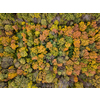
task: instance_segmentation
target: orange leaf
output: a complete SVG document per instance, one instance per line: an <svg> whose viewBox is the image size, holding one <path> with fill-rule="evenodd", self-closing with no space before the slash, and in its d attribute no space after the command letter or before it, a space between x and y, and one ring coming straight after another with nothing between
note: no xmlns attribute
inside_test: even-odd
<svg viewBox="0 0 100 100"><path fill-rule="evenodd" d="M95 32L91 31L90 30L88 34L90 34L88 35L93 37L95 34Z"/></svg>
<svg viewBox="0 0 100 100"><path fill-rule="evenodd" d="M97 53L94 51L89 54L89 55L91 59L93 59L97 58Z"/></svg>
<svg viewBox="0 0 100 100"><path fill-rule="evenodd" d="M5 46L9 45L8 44L11 40L11 38L7 37L2 37L2 44Z"/></svg>
<svg viewBox="0 0 100 100"><path fill-rule="evenodd" d="M25 33L21 33L21 34L23 38L23 42L24 40L26 44L27 43L26 34Z"/></svg>
<svg viewBox="0 0 100 100"><path fill-rule="evenodd" d="M90 71L90 73L94 75L95 73L96 75L96 71L94 70L95 71Z"/></svg>
<svg viewBox="0 0 100 100"><path fill-rule="evenodd" d="M100 42L97 42L96 45L96 49L100 49Z"/></svg>
<svg viewBox="0 0 100 100"><path fill-rule="evenodd" d="M40 67L42 65L43 61L41 62L42 61L38 61Z"/></svg>
<svg viewBox="0 0 100 100"><path fill-rule="evenodd" d="M38 69L38 64L36 63L32 65L32 67L34 70Z"/></svg>
<svg viewBox="0 0 100 100"><path fill-rule="evenodd" d="M67 30L68 31L64 31L64 35L71 36L72 36L73 30L70 25L69 27L68 25Z"/></svg>
<svg viewBox="0 0 100 100"><path fill-rule="evenodd" d="M62 63L56 65L59 67L63 66L62 65Z"/></svg>
<svg viewBox="0 0 100 100"><path fill-rule="evenodd" d="M42 25L43 29L44 28L48 27L46 25Z"/></svg>
<svg viewBox="0 0 100 100"><path fill-rule="evenodd" d="M10 30L9 32L5 32L7 36L8 35L12 35L13 34Z"/></svg>
<svg viewBox="0 0 100 100"><path fill-rule="evenodd" d="M48 42L46 46L46 48L52 48L52 46L51 42Z"/></svg>
<svg viewBox="0 0 100 100"><path fill-rule="evenodd" d="M79 29L79 28L78 24L74 24L74 28L73 29L74 31L78 31Z"/></svg>
<svg viewBox="0 0 100 100"><path fill-rule="evenodd" d="M17 76L17 73L8 73L8 79L12 79Z"/></svg>
<svg viewBox="0 0 100 100"><path fill-rule="evenodd" d="M64 51L66 51L70 48L64 48L63 52Z"/></svg>
<svg viewBox="0 0 100 100"><path fill-rule="evenodd" d="M40 38L39 36L40 41L44 41L46 39L45 35L41 35L40 33Z"/></svg>
<svg viewBox="0 0 100 100"><path fill-rule="evenodd" d="M76 73L74 74L78 75L80 74L80 70L74 70L73 73Z"/></svg>
<svg viewBox="0 0 100 100"><path fill-rule="evenodd" d="M96 21L92 21L91 26L92 24L92 27L96 29L97 27Z"/></svg>
<svg viewBox="0 0 100 100"><path fill-rule="evenodd" d="M96 68L100 70L100 66L99 66Z"/></svg>
<svg viewBox="0 0 100 100"><path fill-rule="evenodd" d="M39 58L43 58L44 56L44 54L42 54L38 55Z"/></svg>
<svg viewBox="0 0 100 100"><path fill-rule="evenodd" d="M41 30L40 25L36 25L35 28L36 31L40 31Z"/></svg>
<svg viewBox="0 0 100 100"><path fill-rule="evenodd" d="M15 29L16 32L18 30L18 26L17 25L13 25L15 26L11 26Z"/></svg>
<svg viewBox="0 0 100 100"><path fill-rule="evenodd" d="M11 46L11 48L15 50L15 49L19 46L15 45L15 43L12 43Z"/></svg>
<svg viewBox="0 0 100 100"><path fill-rule="evenodd" d="M49 31L51 30L44 30L43 33L43 35L47 37L49 35Z"/></svg>
<svg viewBox="0 0 100 100"><path fill-rule="evenodd" d="M74 46L79 48L80 46L80 39L74 39Z"/></svg>
<svg viewBox="0 0 100 100"><path fill-rule="evenodd" d="M34 43L36 43L37 46L39 43L39 41L40 40L36 39L35 38Z"/></svg>
<svg viewBox="0 0 100 100"><path fill-rule="evenodd" d="M86 75L87 76L90 74L88 72L84 72Z"/></svg>
<svg viewBox="0 0 100 100"><path fill-rule="evenodd" d="M74 76L74 82L78 82L78 80L77 76Z"/></svg>
<svg viewBox="0 0 100 100"><path fill-rule="evenodd" d="M27 39L24 37L23 36L23 40L26 44L27 43Z"/></svg>
<svg viewBox="0 0 100 100"><path fill-rule="evenodd" d="M85 49L86 50L82 50L84 51L83 58L85 59L89 59L89 52Z"/></svg>
<svg viewBox="0 0 100 100"><path fill-rule="evenodd" d="M57 65L57 60L55 59L52 61L53 65Z"/></svg>
<svg viewBox="0 0 100 100"><path fill-rule="evenodd" d="M73 38L79 38L81 36L81 32L79 31L77 31L73 33Z"/></svg>
<svg viewBox="0 0 100 100"><path fill-rule="evenodd" d="M97 58L97 63L100 63L100 55L98 55Z"/></svg>
<svg viewBox="0 0 100 100"><path fill-rule="evenodd" d="M37 60L38 59L37 56L35 56L31 59L33 60Z"/></svg>
<svg viewBox="0 0 100 100"><path fill-rule="evenodd" d="M73 65L73 62L71 60L67 60L69 61L66 61L66 65Z"/></svg>
<svg viewBox="0 0 100 100"><path fill-rule="evenodd" d="M17 53L17 54L18 59L22 58L21 57L20 53Z"/></svg>
<svg viewBox="0 0 100 100"><path fill-rule="evenodd" d="M15 40L11 40L11 44L17 42Z"/></svg>
<svg viewBox="0 0 100 100"><path fill-rule="evenodd" d="M84 39L88 39L88 35L87 32L83 31L85 32L82 32L81 38Z"/></svg>
<svg viewBox="0 0 100 100"><path fill-rule="evenodd" d="M78 65L74 64L74 68L77 70L81 70L81 65Z"/></svg>
<svg viewBox="0 0 100 100"><path fill-rule="evenodd" d="M31 29L35 29L35 25L31 25L31 27L30 25Z"/></svg>
<svg viewBox="0 0 100 100"><path fill-rule="evenodd" d="M82 62L80 63L81 67L87 67L87 64L86 64Z"/></svg>
<svg viewBox="0 0 100 100"><path fill-rule="evenodd" d="M23 70L17 69L17 73L18 75L22 75L23 74Z"/></svg>
<svg viewBox="0 0 100 100"><path fill-rule="evenodd" d="M94 37L88 39L91 40L89 42L90 44L94 43L95 39Z"/></svg>
<svg viewBox="0 0 100 100"><path fill-rule="evenodd" d="M54 73L57 74L57 70L55 70Z"/></svg>
<svg viewBox="0 0 100 100"><path fill-rule="evenodd" d="M3 53L0 53L0 57L3 57Z"/></svg>
<svg viewBox="0 0 100 100"><path fill-rule="evenodd" d="M55 29L51 30L55 33L58 33L57 29Z"/></svg>
<svg viewBox="0 0 100 100"><path fill-rule="evenodd" d="M72 70L67 70L66 73L67 75L71 75L72 74Z"/></svg>

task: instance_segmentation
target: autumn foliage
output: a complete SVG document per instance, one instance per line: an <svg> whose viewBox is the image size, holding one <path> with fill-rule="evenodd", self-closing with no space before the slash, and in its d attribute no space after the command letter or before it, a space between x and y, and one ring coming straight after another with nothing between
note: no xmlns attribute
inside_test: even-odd
<svg viewBox="0 0 100 100"><path fill-rule="evenodd" d="M63 14L57 13L59 14L53 13L41 13L43 14L37 13L31 13L27 14L21 13L16 13L17 17L13 18L12 14L0 14L0 29L1 27L0 34L0 82L3 82L9 84L5 87L13 88L13 87L17 88L21 87L25 88L50 87L57 88L61 87L65 88L70 87L74 88L74 87L78 88L89 87L95 87L100 88L100 33L100 21L98 16L96 15L95 17L90 14L77 14L79 13L71 14L72 13L67 14L61 13ZM86 16L91 16L90 19ZM5 15L4 19L3 20L3 16ZM7 16L9 15L9 19Z"/></svg>

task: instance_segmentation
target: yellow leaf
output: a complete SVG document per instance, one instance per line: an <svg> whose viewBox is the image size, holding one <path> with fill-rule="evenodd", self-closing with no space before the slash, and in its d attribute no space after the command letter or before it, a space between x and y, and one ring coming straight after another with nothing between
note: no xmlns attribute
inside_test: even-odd
<svg viewBox="0 0 100 100"><path fill-rule="evenodd" d="M89 44L89 40L87 40L81 39L81 43L82 41L81 45L85 46Z"/></svg>
<svg viewBox="0 0 100 100"><path fill-rule="evenodd" d="M8 73L8 79L12 79L17 76L17 73Z"/></svg>
<svg viewBox="0 0 100 100"><path fill-rule="evenodd" d="M7 69L11 69L15 67L14 66L11 66Z"/></svg>
<svg viewBox="0 0 100 100"><path fill-rule="evenodd" d="M12 35L13 34L10 30L9 32L5 32L7 36L8 35Z"/></svg>
<svg viewBox="0 0 100 100"><path fill-rule="evenodd" d="M18 40L18 36L17 38L15 35L11 38L14 40Z"/></svg>
<svg viewBox="0 0 100 100"><path fill-rule="evenodd" d="M31 80L28 84L28 88L32 88L32 82Z"/></svg>

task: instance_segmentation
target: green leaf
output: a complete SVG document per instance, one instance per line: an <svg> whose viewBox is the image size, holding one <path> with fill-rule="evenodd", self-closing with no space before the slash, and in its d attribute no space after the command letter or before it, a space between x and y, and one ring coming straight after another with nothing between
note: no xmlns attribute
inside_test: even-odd
<svg viewBox="0 0 100 100"><path fill-rule="evenodd" d="M20 52L20 53L22 57L26 57L28 55L26 51L24 51Z"/></svg>
<svg viewBox="0 0 100 100"><path fill-rule="evenodd" d="M8 53L14 53L15 51L11 48L8 46L6 46L4 50Z"/></svg>
<svg viewBox="0 0 100 100"><path fill-rule="evenodd" d="M53 77L51 73L50 73L46 75L46 80L49 84L50 83L53 81Z"/></svg>
<svg viewBox="0 0 100 100"><path fill-rule="evenodd" d="M43 25L47 25L47 23L45 19L41 19L41 24Z"/></svg>
<svg viewBox="0 0 100 100"><path fill-rule="evenodd" d="M23 58L19 59L19 60L21 64L25 64L25 60L26 59Z"/></svg>
<svg viewBox="0 0 100 100"><path fill-rule="evenodd" d="M66 41L66 42L73 43L73 39L71 37L67 36L65 37Z"/></svg>

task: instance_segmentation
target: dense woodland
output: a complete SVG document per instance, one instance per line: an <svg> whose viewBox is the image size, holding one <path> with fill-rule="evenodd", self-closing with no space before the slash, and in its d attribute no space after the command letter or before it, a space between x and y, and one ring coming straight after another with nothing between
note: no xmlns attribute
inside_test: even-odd
<svg viewBox="0 0 100 100"><path fill-rule="evenodd" d="M1 13L0 16L0 88L100 88L100 14L98 13L44 13Z"/></svg>

